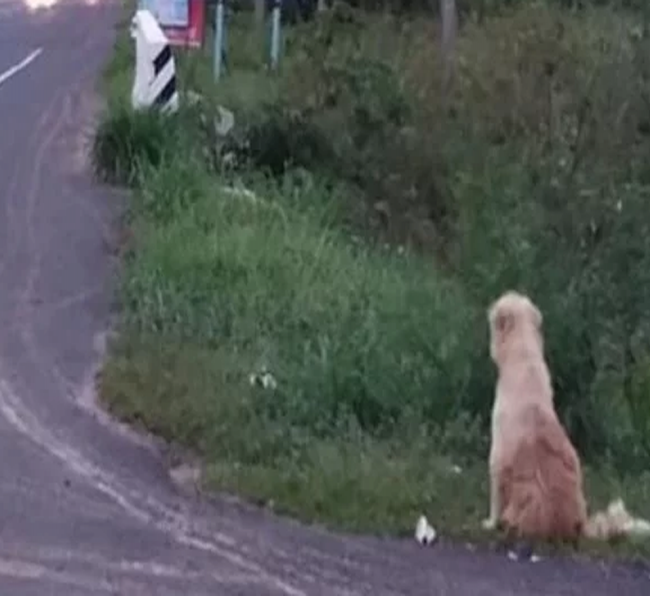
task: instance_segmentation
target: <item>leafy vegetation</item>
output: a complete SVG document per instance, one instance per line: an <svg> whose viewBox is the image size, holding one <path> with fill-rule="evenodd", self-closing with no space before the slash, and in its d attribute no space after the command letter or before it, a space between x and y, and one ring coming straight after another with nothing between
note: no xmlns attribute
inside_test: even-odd
<svg viewBox="0 0 650 596"><path fill-rule="evenodd" d="M121 37L108 76L109 108L94 145L98 172L134 186L128 224L136 241L125 257L121 291L123 314L120 333L102 377L101 394L114 411L195 449L205 458L209 485L238 493L298 516L357 530L407 532L423 510L444 532L474 535L487 506L485 461L495 375L488 357L486 307L506 287L526 290L541 307L560 414L589 468L589 494L594 506L622 493L631 509L650 517L650 333L644 306L650 303L650 237L645 213L650 185L647 157L650 144L648 36L640 13L600 8L571 11L552 4L528 4L464 22L459 38L456 76L448 98L441 95L435 22L427 18L366 13L340 6L287 30L284 61L277 77L264 72L262 53L245 14L232 18L227 77L217 85L211 79L207 55L181 56L180 80L204 98L170 119L126 110L129 40ZM235 111L237 125L225 138L215 125L219 103Z"/></svg>

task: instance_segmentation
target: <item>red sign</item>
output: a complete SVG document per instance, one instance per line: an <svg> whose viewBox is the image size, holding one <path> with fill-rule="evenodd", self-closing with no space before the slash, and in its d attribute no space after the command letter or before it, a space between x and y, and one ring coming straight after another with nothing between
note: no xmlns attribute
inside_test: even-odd
<svg viewBox="0 0 650 596"><path fill-rule="evenodd" d="M188 5L188 24L186 27L180 26L162 26L162 28L168 38L171 45L198 48L203 44L205 27L205 0L189 0Z"/></svg>

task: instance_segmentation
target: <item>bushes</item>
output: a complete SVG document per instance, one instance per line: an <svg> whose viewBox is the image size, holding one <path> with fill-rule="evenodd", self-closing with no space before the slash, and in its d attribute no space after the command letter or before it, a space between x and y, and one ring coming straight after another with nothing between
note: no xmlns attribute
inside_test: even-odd
<svg viewBox="0 0 650 596"><path fill-rule="evenodd" d="M463 73L460 89L463 120L473 128L472 136L491 140L488 163L472 169L454 189L462 211L458 223L455 264L466 286L484 301L506 286L516 285L533 294L545 313L547 347L555 377L558 406L572 434L584 453L594 457L608 455L627 468L646 466L650 454L647 437L634 431L637 417L648 420L650 403L646 397L642 414L631 387L636 349L646 353L648 338L642 313L649 287L630 272L644 270L649 247L645 219L642 214L648 190L639 174L648 146L647 138L639 131L647 113L640 91L646 76L635 60L646 42L637 40L634 26L624 20L606 25L615 35L606 34L601 15L574 17L543 11L530 21L534 34L528 36L524 13L494 23L503 29L495 32L489 22L483 32L490 47L494 38L502 40L496 50L504 55L488 64L467 59L468 38L462 54L470 74ZM482 95L475 95L477 86L467 80L485 76ZM562 35L555 39L548 33L562 25ZM500 102L510 106L500 119ZM514 44L504 31L516 31ZM478 55L485 55L478 41ZM547 98L536 105L535 97ZM480 64L476 71L468 65Z"/></svg>
<svg viewBox="0 0 650 596"><path fill-rule="evenodd" d="M457 77L448 102L439 100L435 29L428 20L399 20L336 11L288 31L287 55L277 80L257 72L239 72L217 89L201 89L236 111L237 126L226 140L214 133L215 104L210 100L182 113L165 129L148 115L113 112L97 138L97 162L131 181L140 162L132 212L139 247L127 263L123 281L124 335L105 377L104 396L122 412L199 449L217 468L220 483L291 500L302 478L313 478L317 465L331 465L327 482L355 477L336 469L388 457L389 477L427 468L432 448L456 460L484 456L495 374L487 353L486 307L507 287L528 291L544 313L547 351L555 381L558 410L582 453L590 462L609 461L631 474L650 463L649 332L644 309L650 301L650 238L645 210L648 193L648 95L647 40L638 22L611 11L568 12L536 6L465 26L459 44ZM250 385L248 376L265 368L276 378L276 390ZM226 181L243 181L257 192L253 195L222 188ZM333 517L343 488L324 489ZM374 494L379 510L395 496ZM476 505L468 496L462 513ZM434 489L430 502L440 505Z"/></svg>
<svg viewBox="0 0 650 596"><path fill-rule="evenodd" d="M629 468L647 466L650 445L646 436L635 431L650 419L650 400L640 398L634 381L639 359L648 349L643 312L649 288L639 272L645 270L649 250L644 212L646 197L645 163L648 150L645 53L647 44L636 21L600 12L573 15L537 6L467 28L459 45L459 74L450 113L436 100L435 43L422 40L427 28L418 23L396 25L386 20L371 33L385 40L392 30L392 53L383 53L358 36L352 44L344 34L342 43L333 42L313 66L316 80L328 81L325 71L336 73L339 67L353 77L359 64L353 57L360 54L382 67L369 69L395 78L387 94L377 87L370 92L378 114L367 147L350 144L357 182L373 200L386 200L389 217L407 219L409 237L426 216L431 220L427 242L415 246L434 250L467 292L474 309L482 309L506 287L514 286L530 292L545 312L548 353L555 373L559 410L582 451L595 458L606 456ZM365 97L352 80L338 75L344 82L338 96L353 95L354 101L333 101L331 111L347 115L339 127L330 115L323 129L338 140L354 130L355 104ZM405 36L420 55L402 54L394 37ZM390 119L396 96L403 102L398 122ZM467 405L471 412L480 412L485 405L479 397ZM297 64L298 79L308 86L306 71ZM487 382L473 389L477 396L489 391ZM415 140L405 147L402 139ZM403 215L417 212L418 218Z"/></svg>
<svg viewBox="0 0 650 596"><path fill-rule="evenodd" d="M164 157L180 141L147 115L134 119L120 112L111 121L117 132L104 138L127 139L121 163L135 164L143 155L155 168L136 205L156 227L149 239L151 261L135 261L126 295L132 319L144 330L201 338L210 345L235 337L261 359L261 345L273 346L270 365L281 374L287 393L273 398L274 414L318 433L350 417L366 432L387 432L406 415L422 418L432 428L448 425L462 409L485 422L491 383L484 352L484 309L504 288L514 286L530 292L545 313L548 350L556 378L560 411L584 453L629 458L632 443L638 465L650 456L648 440L634 429L650 418L634 378L647 350L643 319L648 282L623 272L645 270L647 249L643 208L647 191L642 178L648 142L641 131L646 116L643 41L632 23L597 12L577 17L537 7L467 28L459 47L460 68L451 112L436 100L435 41L426 22L398 23L388 18L373 22L355 13L337 11L297 30L276 96L238 114L238 131L209 162L221 172L223 155L232 150L251 167L268 171L281 181L297 166L312 172L308 186L279 186L298 200L274 199L264 207L235 205L205 183L204 150L190 160ZM360 252L311 213L294 214L296 206L322 203L331 213L331 184L318 181L343 181L336 203L346 217L381 226L379 236L424 252L433 251L451 281L410 259ZM203 130L203 144L213 148L220 141L196 123L212 121L213 114L205 107L179 115L184 132ZM463 297L435 302L460 282ZM468 333L476 338L471 349L456 345ZM138 158L130 149L143 138ZM443 335L455 348L437 345ZM365 198L363 210L355 200L359 194ZM305 297L295 292L304 282Z"/></svg>
<svg viewBox="0 0 650 596"><path fill-rule="evenodd" d="M160 165L166 153L173 149L175 143L174 124L166 122L160 114L154 111L147 111L136 117L127 108L119 108L100 123L94 141L93 151L96 176L104 180L117 183L132 184L135 180L140 166L146 164L156 167Z"/></svg>
<svg viewBox="0 0 650 596"><path fill-rule="evenodd" d="M609 7L626 10L642 15L647 13L647 3L643 0L455 0L456 8L463 22L472 19L480 22L485 18L502 15L515 10L532 6L540 6L544 8L560 8L565 10L578 11L589 10L595 8ZM417 15L438 16L440 11L440 0L338 0L327 4L340 3L365 11L377 13L390 13L401 17ZM291 16L295 13L295 8L290 4L289 12Z"/></svg>
<svg viewBox="0 0 650 596"><path fill-rule="evenodd" d="M370 21L363 16L339 8L320 17L317 22L299 27L289 36L286 64L276 88L272 106L265 104L242 117L250 132L245 135L254 168L265 167L281 175L287 167L301 166L331 178L343 180L355 189L353 194L365 197L365 202L356 205L355 223L379 228L382 236L398 242L436 248L443 235L430 228L445 225L445 218L454 209L445 184L439 144L430 140L436 136L436 124L426 111L419 109L421 101L411 96L401 62L413 48L407 43L433 33L429 24L403 28L393 20ZM427 135L415 134L429 125L431 129ZM418 33L417 39L408 39L414 30ZM426 83L433 85L431 75L427 75Z"/></svg>
<svg viewBox="0 0 650 596"><path fill-rule="evenodd" d="M453 421L476 392L478 353L460 339L475 334L474 321L466 316L472 307L456 308L464 302L462 291L417 261L395 254L378 255L351 244L311 208L302 213L289 210L280 195L267 187L264 199L244 200L216 190L207 191L192 208L145 233L148 251L129 265L124 297L129 322L142 332L189 339L238 354L253 369L265 364L277 379L279 389L271 394L260 392L255 402L259 415L275 423L282 422L313 434L331 436L340 424L352 422L370 434L390 433L409 416L435 421L442 427ZM150 180L146 193L165 195L172 180L163 170ZM326 194L316 185L298 200L314 202L314 193ZM148 212L160 222L156 210Z"/></svg>
<svg viewBox="0 0 650 596"><path fill-rule="evenodd" d="M555 379L558 408L583 453L592 457L611 456L628 469L646 466L649 454L647 437L632 430L638 417L648 420L650 402L646 397L643 414L638 408L638 395L628 389L637 356L631 356L632 344L642 353L647 353L648 337L642 312L649 287L640 272L645 269L649 246L646 225L639 216L649 190L635 185L619 188L615 199L601 190L591 197L572 187L554 188L535 180L536 176L522 172L522 167L505 165L511 158L504 156L502 162L492 161L478 178L457 188L460 200L467 196L472 207L463 213L462 227L463 238L456 264L464 285L474 297L485 303L505 287L518 286L533 295L544 313L547 351ZM616 207L618 199L636 204L625 214Z"/></svg>

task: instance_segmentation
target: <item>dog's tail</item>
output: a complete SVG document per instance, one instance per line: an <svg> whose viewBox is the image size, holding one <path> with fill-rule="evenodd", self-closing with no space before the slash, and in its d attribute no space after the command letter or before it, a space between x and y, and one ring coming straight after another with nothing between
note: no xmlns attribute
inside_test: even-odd
<svg viewBox="0 0 650 596"><path fill-rule="evenodd" d="M619 498L609 504L606 510L598 512L591 516L587 521L584 527L583 532L586 537L599 540L607 540L613 538L627 536L632 536L644 538L650 538L650 521L640 518L633 517L628 511L622 499Z"/></svg>

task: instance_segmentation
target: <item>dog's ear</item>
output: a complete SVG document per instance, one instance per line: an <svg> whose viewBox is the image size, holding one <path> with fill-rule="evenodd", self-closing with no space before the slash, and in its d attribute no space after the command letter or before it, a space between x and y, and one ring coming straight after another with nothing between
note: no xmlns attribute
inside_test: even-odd
<svg viewBox="0 0 650 596"><path fill-rule="evenodd" d="M504 310L499 310L494 314L493 321L493 326L495 330L499 335L504 336L508 334L514 327L515 321L513 314L511 312Z"/></svg>
<svg viewBox="0 0 650 596"><path fill-rule="evenodd" d="M541 312L537 307L533 305L533 320L535 325L538 330L541 330L543 323L543 316Z"/></svg>
<svg viewBox="0 0 650 596"><path fill-rule="evenodd" d="M508 308L504 308L504 305L500 305L497 303L492 305L488 313L490 324L494 333L495 333L502 337L510 332L515 327L515 318L512 312Z"/></svg>

